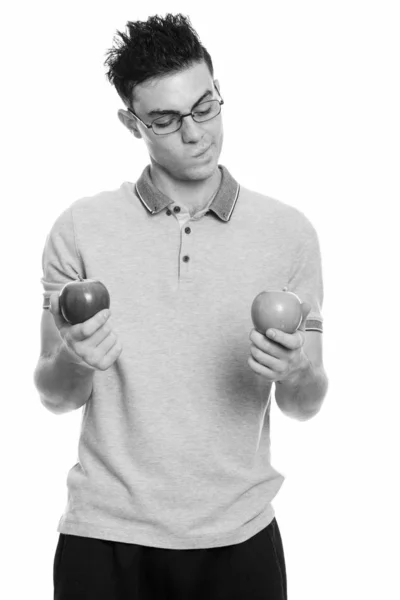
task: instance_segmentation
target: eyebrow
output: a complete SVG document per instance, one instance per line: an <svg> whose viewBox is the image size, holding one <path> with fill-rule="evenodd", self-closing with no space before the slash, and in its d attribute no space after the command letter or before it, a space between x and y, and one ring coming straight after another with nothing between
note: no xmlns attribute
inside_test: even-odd
<svg viewBox="0 0 400 600"><path fill-rule="evenodd" d="M183 114L178 111L171 109L165 109L163 110L159 109L155 109L151 111L146 114L150 117L159 115L172 114L179 115ZM209 96L213 94L213 90L207 90L197 101L192 107L192 111L195 106L196 106L204 99Z"/></svg>

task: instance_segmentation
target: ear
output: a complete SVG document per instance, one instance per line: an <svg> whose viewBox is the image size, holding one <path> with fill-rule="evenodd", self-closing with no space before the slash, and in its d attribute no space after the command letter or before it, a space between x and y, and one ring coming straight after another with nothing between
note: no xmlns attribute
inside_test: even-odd
<svg viewBox="0 0 400 600"><path fill-rule="evenodd" d="M142 138L142 135L138 128L137 122L134 116L130 112L126 110L120 109L118 112L118 117L122 124L137 138Z"/></svg>

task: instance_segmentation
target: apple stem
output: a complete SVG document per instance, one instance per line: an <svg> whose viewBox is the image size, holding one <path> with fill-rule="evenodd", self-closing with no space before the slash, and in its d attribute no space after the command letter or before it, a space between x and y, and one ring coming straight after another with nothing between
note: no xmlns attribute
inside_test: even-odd
<svg viewBox="0 0 400 600"><path fill-rule="evenodd" d="M77 271L73 268L74 272L78 275L79 281L84 281L84 280Z"/></svg>

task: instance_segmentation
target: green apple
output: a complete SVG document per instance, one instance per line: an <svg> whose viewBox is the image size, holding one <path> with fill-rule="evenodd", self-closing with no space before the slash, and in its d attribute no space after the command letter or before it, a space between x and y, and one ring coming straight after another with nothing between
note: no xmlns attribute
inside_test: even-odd
<svg viewBox="0 0 400 600"><path fill-rule="evenodd" d="M287 333L293 333L300 327L302 320L301 300L295 293L285 290L272 290L260 292L255 298L252 304L251 311L251 317L256 330L265 335L267 330L270 328L278 329Z"/></svg>

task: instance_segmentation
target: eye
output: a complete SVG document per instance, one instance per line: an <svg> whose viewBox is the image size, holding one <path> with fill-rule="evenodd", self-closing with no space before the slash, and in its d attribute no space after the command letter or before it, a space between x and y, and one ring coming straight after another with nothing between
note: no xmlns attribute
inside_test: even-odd
<svg viewBox="0 0 400 600"><path fill-rule="evenodd" d="M195 114L200 115L205 115L211 112L211 107L207 107L209 108L200 111L196 111Z"/></svg>
<svg viewBox="0 0 400 600"><path fill-rule="evenodd" d="M171 115L171 116L166 117L162 118L159 120L155 120L154 122L157 126L161 127L165 127L170 126L175 120L176 122L176 117Z"/></svg>

